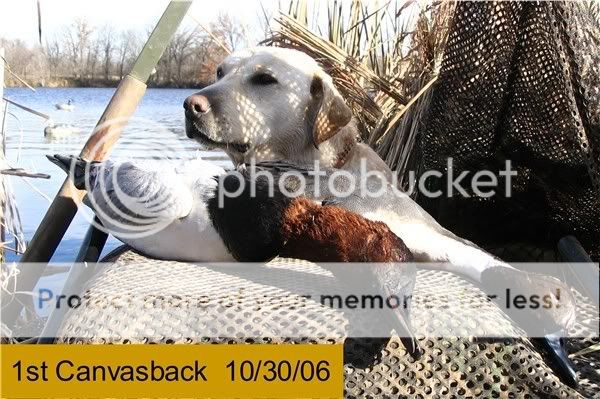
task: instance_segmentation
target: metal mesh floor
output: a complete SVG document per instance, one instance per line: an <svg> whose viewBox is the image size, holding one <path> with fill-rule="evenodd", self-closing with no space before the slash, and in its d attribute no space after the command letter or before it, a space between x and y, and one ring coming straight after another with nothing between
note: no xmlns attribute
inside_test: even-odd
<svg viewBox="0 0 600 399"><path fill-rule="evenodd" d="M408 355L398 339L345 339L344 344L345 378L345 396L349 398L394 398L399 397L422 398L501 398L600 397L599 352L574 358L582 385L578 392L562 384L529 341L517 339L504 340L418 337L425 354L417 361ZM114 263L99 270L87 286L85 313L76 309L69 312L58 334L60 342L79 343L268 343L294 342L333 343L344 340L319 335L318 331L328 331L327 326L347 322L339 312L316 303L313 306L322 307L322 320L313 321L317 339L246 339L250 326L236 314L226 312L207 315L228 326L229 338L209 338L203 335L202 324L185 312L164 314L154 308L152 297L141 300L114 294L124 287L135 293L136 289L149 289L156 288L157 292L186 292L185 296L174 294L165 299L176 305L193 300L195 296L218 292L223 284L244 286L246 290L259 295L281 289L265 286L253 281L235 278L217 270L184 263L153 260L125 249L119 249L104 259ZM413 323L419 323L419 299L441 290L450 295L454 295L469 283L449 273L434 271L418 271L414 294ZM270 267L301 270L306 274L326 279L328 272L309 262L277 258ZM569 348L570 353L590 345L599 339L570 339ZM279 287L294 283L294 278L287 276ZM265 313L252 316L253 323L259 323ZM279 317L283 324L287 315L276 313L269 317ZM597 323L597 315L590 314L590 319ZM502 323L503 315L498 312L498 322ZM585 329L585 325L578 324L574 328Z"/></svg>

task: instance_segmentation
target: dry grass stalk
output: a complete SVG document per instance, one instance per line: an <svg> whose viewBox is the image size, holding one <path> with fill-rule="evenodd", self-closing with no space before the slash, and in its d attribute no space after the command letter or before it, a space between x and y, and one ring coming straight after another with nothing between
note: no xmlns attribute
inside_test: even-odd
<svg viewBox="0 0 600 399"><path fill-rule="evenodd" d="M370 126L380 118L381 114L380 108L368 94L358 79L362 78L368 81L377 81L373 85L386 83L380 81L379 77L355 59L351 57L341 48L327 40L316 35L303 25L287 15L282 15L276 20L280 26L273 35L262 43L266 44L299 49L316 59L333 78L335 84L345 97L357 115L362 115L359 119L365 126Z"/></svg>
<svg viewBox="0 0 600 399"><path fill-rule="evenodd" d="M231 49L219 38L213 33L211 29L207 27L192 15L190 13L189 16L203 31L207 33L216 44L224 50L227 55L231 54Z"/></svg>
<svg viewBox="0 0 600 399"><path fill-rule="evenodd" d="M8 103L4 101L0 98L0 112L3 112L0 116L0 141L1 145L0 152L0 229L0 262L4 262L5 258L5 250L9 250L18 253L22 253L25 248L25 241L20 214L18 209L16 200L8 179L3 175L16 171L10 167L5 158L5 150L6 118L8 114ZM14 248L8 247L7 235L14 237Z"/></svg>

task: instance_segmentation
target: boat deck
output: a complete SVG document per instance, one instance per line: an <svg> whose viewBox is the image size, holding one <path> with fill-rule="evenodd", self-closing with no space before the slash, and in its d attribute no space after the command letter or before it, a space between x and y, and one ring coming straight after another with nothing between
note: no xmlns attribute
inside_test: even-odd
<svg viewBox="0 0 600 399"><path fill-rule="evenodd" d="M236 274L221 269L179 262L153 260L122 246L107 256L104 263L87 285L88 290L86 311L71 310L60 330L61 342L109 343L327 343L344 343L345 397L385 396L432 397L508 397L509 392L520 398L526 392L537 392L542 398L551 395L562 397L598 397L600 390L600 376L597 369L600 359L599 351L573 358L579 373L581 387L576 391L561 383L531 343L525 339L494 339L417 337L425 353L417 360L412 359L398 339L333 338L329 332L348 322L343 313L315 302L308 305L312 309L321 307L321 320L313 320L301 311L295 315L277 313L281 306L292 298L295 285L315 281L326 285L331 276L329 272L312 263L290 259L277 259L269 263L273 278L266 284L253 280L253 276ZM449 298L473 299L464 297L464 291L472 284L454 275L443 271L418 270L413 296L412 322L414 327L429 321L420 319L420 306L433 305L426 300L442 293ZM290 317L305 318L304 322L314 327L313 338L256 338L255 327L276 321L284 326ZM203 313L188 311L200 301L214 300L224 288L238 287L257 299L241 311L234 306L217 311L210 307ZM568 339L568 349L571 354L593 344L590 339ZM280 293L280 303L271 302L262 306L255 306L262 296ZM207 329L211 324L224 326L228 336L217 336ZM457 315L449 311L438 323L453 323ZM500 324L510 324L497 307L494 316ZM161 310L157 303L166 304L169 311ZM576 324L575 329L586 329L586 325ZM597 322L597 315L590 315L590 320Z"/></svg>

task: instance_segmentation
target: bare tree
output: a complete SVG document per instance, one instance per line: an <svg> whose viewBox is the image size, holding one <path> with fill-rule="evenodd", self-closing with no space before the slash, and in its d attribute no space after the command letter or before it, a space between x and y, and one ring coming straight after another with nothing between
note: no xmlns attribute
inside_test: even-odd
<svg viewBox="0 0 600 399"><path fill-rule="evenodd" d="M87 50L86 70L85 73L86 77L93 79L95 78L95 74L97 66L99 61L100 55L100 43L96 40L92 40Z"/></svg>
<svg viewBox="0 0 600 399"><path fill-rule="evenodd" d="M132 30L128 30L121 33L120 38L120 42L119 46L117 50L118 55L117 66L120 78L123 77L126 69L129 65L132 59L137 54L137 50L139 46L139 40L138 36L136 32Z"/></svg>
<svg viewBox="0 0 600 399"><path fill-rule="evenodd" d="M98 36L99 44L101 50L102 60L102 67L105 81L110 79L111 66L113 61L113 54L115 50L115 45L114 41L116 36L115 31L113 27L109 25L105 25L100 31Z"/></svg>
<svg viewBox="0 0 600 399"><path fill-rule="evenodd" d="M71 26L63 30L63 39L65 43L68 59L77 77L81 78L84 75L87 64L87 52L88 52L93 29L84 18L77 18Z"/></svg>
<svg viewBox="0 0 600 399"><path fill-rule="evenodd" d="M193 80L200 83L210 83L215 79L216 69L218 66L228 54L221 46L221 45L215 42L213 38L206 34L197 44L193 57L189 63L194 67L194 73Z"/></svg>
<svg viewBox="0 0 600 399"><path fill-rule="evenodd" d="M34 70L33 66L34 64L35 52L30 49L23 40L19 39L8 40L0 39L0 47L4 47L6 52L4 57L7 59L11 69L13 71L23 78L27 78Z"/></svg>
<svg viewBox="0 0 600 399"><path fill-rule="evenodd" d="M192 29L188 28L176 33L169 44L166 50L169 68L174 74L173 78L176 85L181 86L187 81L191 80L192 76L190 76L189 72L190 67L188 62L193 56L196 51L197 44L201 36L198 29Z"/></svg>
<svg viewBox="0 0 600 399"><path fill-rule="evenodd" d="M225 13L220 13L217 18L211 25L212 33L218 37L228 46L230 50L234 51L241 46L247 46L247 40L246 27L241 22L230 15Z"/></svg>
<svg viewBox="0 0 600 399"><path fill-rule="evenodd" d="M44 55L48 66L52 75L55 75L59 73L59 69L61 65L63 57L63 52L61 48L60 43L55 37L52 41L46 41L45 45L43 49Z"/></svg>
<svg viewBox="0 0 600 399"><path fill-rule="evenodd" d="M70 25L64 27L57 37L47 39L43 47L30 48L24 42L12 41L3 41L5 47L12 66L22 76L33 74L40 78L37 82L43 84L48 77L62 78L57 84L68 84L75 79L95 79L100 75L104 81L110 81L115 74L122 78L138 55L145 34L150 35L152 28L145 32L132 30L118 31L110 24L97 29L82 18L78 18ZM183 27L174 35L157 66L150 83L157 85L175 86L200 85L210 82L214 77L216 67L228 54L228 49L234 50L248 43L247 31L243 25L227 14L220 14L207 30L197 28Z"/></svg>

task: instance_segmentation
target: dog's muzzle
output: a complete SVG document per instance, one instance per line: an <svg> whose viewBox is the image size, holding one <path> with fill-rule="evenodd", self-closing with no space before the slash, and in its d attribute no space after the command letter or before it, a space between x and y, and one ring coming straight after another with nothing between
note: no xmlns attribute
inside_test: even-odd
<svg viewBox="0 0 600 399"><path fill-rule="evenodd" d="M188 114L186 111L185 118L185 128L186 136L191 139L192 139L196 138L199 132L197 128L195 127L194 122L192 122L189 118Z"/></svg>
<svg viewBox="0 0 600 399"><path fill-rule="evenodd" d="M188 138L193 139L210 148L219 148L225 150L234 150L237 152L242 154L248 151L250 145L245 144L230 142L226 142L220 141L213 139L206 134L202 129L198 127L198 122L195 122L189 118L187 111L186 112L186 126L185 130Z"/></svg>

